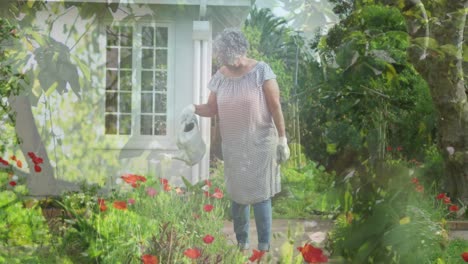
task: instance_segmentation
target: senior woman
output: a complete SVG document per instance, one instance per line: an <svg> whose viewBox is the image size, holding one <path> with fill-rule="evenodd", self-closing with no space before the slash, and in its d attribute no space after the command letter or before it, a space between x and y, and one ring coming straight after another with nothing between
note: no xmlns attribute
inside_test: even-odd
<svg viewBox="0 0 468 264"><path fill-rule="evenodd" d="M249 229L250 205L253 208L258 237L258 251L269 251L270 246L272 215L271 198L281 190L279 164L289 159L289 150L285 133L285 124L280 103L280 94L275 75L267 63L251 59L246 56L249 44L242 32L236 29L227 29L218 35L213 44L214 56L222 66L212 77L208 85L211 92L206 104L190 105L184 108L181 114L181 120L191 119L195 114L205 117L219 116L219 123L222 142L222 148L224 163L224 174L227 193L232 200L231 205L234 230L239 248L243 251L249 249Z"/></svg>

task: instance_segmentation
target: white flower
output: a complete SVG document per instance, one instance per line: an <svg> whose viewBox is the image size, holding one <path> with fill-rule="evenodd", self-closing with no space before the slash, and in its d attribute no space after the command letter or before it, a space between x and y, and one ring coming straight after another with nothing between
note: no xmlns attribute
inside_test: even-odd
<svg viewBox="0 0 468 264"><path fill-rule="evenodd" d="M455 150L454 149L454 148L450 146L445 149L448 151L449 155L453 155Z"/></svg>
<svg viewBox="0 0 468 264"><path fill-rule="evenodd" d="M11 180L16 181L18 180L18 176L17 175L13 175L11 179Z"/></svg>
<svg viewBox="0 0 468 264"><path fill-rule="evenodd" d="M326 233L324 232L317 232L309 234L308 235L310 240L315 243L319 244L323 242L324 241L326 237Z"/></svg>
<svg viewBox="0 0 468 264"><path fill-rule="evenodd" d="M204 191L208 191L209 190L209 186L208 185L204 185L201 189Z"/></svg>
<svg viewBox="0 0 468 264"><path fill-rule="evenodd" d="M119 185L123 183L123 181L120 177L115 180L115 181L117 185Z"/></svg>

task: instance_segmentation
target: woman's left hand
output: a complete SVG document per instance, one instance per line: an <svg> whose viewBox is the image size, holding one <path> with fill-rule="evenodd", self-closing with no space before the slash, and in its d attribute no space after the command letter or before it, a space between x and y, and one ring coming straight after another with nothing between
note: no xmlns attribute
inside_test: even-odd
<svg viewBox="0 0 468 264"><path fill-rule="evenodd" d="M280 137L278 142L277 151L277 161L279 164L282 163L286 162L289 159L290 155L290 150L287 143L287 138L285 137Z"/></svg>

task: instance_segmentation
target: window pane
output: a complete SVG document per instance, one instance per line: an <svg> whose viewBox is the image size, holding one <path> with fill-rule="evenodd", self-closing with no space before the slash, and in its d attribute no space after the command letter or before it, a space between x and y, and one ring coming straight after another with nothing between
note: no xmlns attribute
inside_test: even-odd
<svg viewBox="0 0 468 264"><path fill-rule="evenodd" d="M132 67L132 49L130 48L121 48L121 55L120 68L123 69L131 69Z"/></svg>
<svg viewBox="0 0 468 264"><path fill-rule="evenodd" d="M119 112L122 113L131 113L131 106L132 106L131 102L132 98L131 93L126 92L120 94L120 107Z"/></svg>
<svg viewBox="0 0 468 264"><path fill-rule="evenodd" d="M123 91L131 91L132 89L132 72L130 71L121 71L120 74L120 90Z"/></svg>
<svg viewBox="0 0 468 264"><path fill-rule="evenodd" d="M152 135L152 116L148 115L142 115L141 118L141 126L140 133L143 135Z"/></svg>
<svg viewBox="0 0 468 264"><path fill-rule="evenodd" d="M105 107L105 112L117 112L117 93L113 92L106 92Z"/></svg>
<svg viewBox="0 0 468 264"><path fill-rule="evenodd" d="M168 33L168 29L164 27L160 27L156 28L156 46L159 47L167 47Z"/></svg>
<svg viewBox="0 0 468 264"><path fill-rule="evenodd" d="M107 26L109 27L106 28L107 46L117 46L118 44L118 28L114 27Z"/></svg>
<svg viewBox="0 0 468 264"><path fill-rule="evenodd" d="M149 47L153 47L154 43L154 28L152 27L143 27L142 32L142 45L145 46Z"/></svg>
<svg viewBox="0 0 468 264"><path fill-rule="evenodd" d="M117 124L117 115L109 114L105 116L105 133L108 134L116 134L117 132L117 128L116 130Z"/></svg>
<svg viewBox="0 0 468 264"><path fill-rule="evenodd" d="M153 72L151 71L142 71L141 81L142 87L140 88L144 91L153 91Z"/></svg>
<svg viewBox="0 0 468 264"><path fill-rule="evenodd" d="M143 49L142 54L142 67L145 69L153 69L153 50L151 49Z"/></svg>
<svg viewBox="0 0 468 264"><path fill-rule="evenodd" d="M133 32L132 27L121 27L120 42L121 40L120 44L121 46L130 47L132 46L132 41L133 37L132 30Z"/></svg>
<svg viewBox="0 0 468 264"><path fill-rule="evenodd" d="M120 120L119 126L120 124L119 130L119 134L124 135L130 135L131 131L131 115L120 115Z"/></svg>
<svg viewBox="0 0 468 264"><path fill-rule="evenodd" d="M153 113L153 98L152 93L141 93L141 112L144 113Z"/></svg>
<svg viewBox="0 0 468 264"><path fill-rule="evenodd" d="M156 95L155 93L155 113L166 113L166 94L161 94L157 93Z"/></svg>
<svg viewBox="0 0 468 264"><path fill-rule="evenodd" d="M106 70L106 90L117 90L117 71L108 70L107 72Z"/></svg>
<svg viewBox="0 0 468 264"><path fill-rule="evenodd" d="M167 85L167 72L163 71L161 72L156 72L156 90L159 91L166 91Z"/></svg>
<svg viewBox="0 0 468 264"><path fill-rule="evenodd" d="M118 49L116 48L107 48L106 57L106 67L109 68L117 68L118 64Z"/></svg>
<svg viewBox="0 0 468 264"><path fill-rule="evenodd" d="M166 135L166 117L164 116L155 116L155 121L154 125L155 125L154 131L154 135Z"/></svg>
<svg viewBox="0 0 468 264"><path fill-rule="evenodd" d="M167 68L167 50L156 50L156 69L161 69L166 70Z"/></svg>

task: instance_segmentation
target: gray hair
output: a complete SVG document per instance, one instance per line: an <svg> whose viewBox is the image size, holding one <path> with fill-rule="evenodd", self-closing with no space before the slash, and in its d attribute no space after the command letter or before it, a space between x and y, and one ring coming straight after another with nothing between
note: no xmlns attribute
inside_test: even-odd
<svg viewBox="0 0 468 264"><path fill-rule="evenodd" d="M249 43L244 35L239 29L233 28L227 28L218 35L215 39L213 43L213 51L215 57L221 65L231 65L234 63L235 59L246 54L249 47Z"/></svg>

